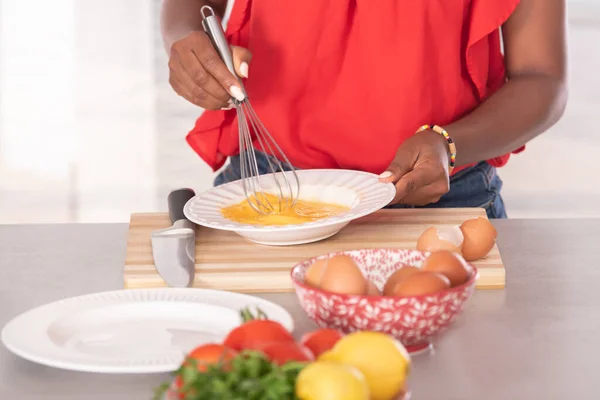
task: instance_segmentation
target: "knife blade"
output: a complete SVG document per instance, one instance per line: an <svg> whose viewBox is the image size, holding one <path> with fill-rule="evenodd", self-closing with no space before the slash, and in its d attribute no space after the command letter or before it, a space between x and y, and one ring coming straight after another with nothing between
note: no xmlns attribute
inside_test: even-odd
<svg viewBox="0 0 600 400"><path fill-rule="evenodd" d="M188 200L195 196L195 192L187 187L170 192L167 199L169 214L172 226L152 232L151 237L152 250L155 267L162 278L170 287L187 287L193 282L195 270L195 225L185 217L183 210Z"/></svg>

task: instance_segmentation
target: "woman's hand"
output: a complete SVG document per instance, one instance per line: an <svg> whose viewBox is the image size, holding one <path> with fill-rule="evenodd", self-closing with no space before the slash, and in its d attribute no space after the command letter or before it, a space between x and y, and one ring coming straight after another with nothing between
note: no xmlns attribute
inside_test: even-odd
<svg viewBox="0 0 600 400"><path fill-rule="evenodd" d="M233 97L240 101L244 100L244 94L237 79L227 68L216 51L207 35L201 31L193 31L183 38L175 42L171 45L169 64L170 74L169 81L175 92L192 103L206 109L214 110L231 107L230 99ZM246 49L239 47L232 46L232 54L236 73L241 77L248 78L248 68L251 58L251 53Z"/></svg>
<svg viewBox="0 0 600 400"><path fill-rule="evenodd" d="M449 162L448 148L445 139L440 135L432 131L424 131L414 135L403 143L398 150L394 159L385 172L380 175L380 182L393 182L396 187L396 196L390 204L403 204L421 206L437 202L441 197L449 191L449 174L448 170Z"/></svg>

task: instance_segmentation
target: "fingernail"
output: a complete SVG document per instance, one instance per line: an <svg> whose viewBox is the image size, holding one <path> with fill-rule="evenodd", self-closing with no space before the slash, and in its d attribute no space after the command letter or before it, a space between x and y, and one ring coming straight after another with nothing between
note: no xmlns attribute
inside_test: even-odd
<svg viewBox="0 0 600 400"><path fill-rule="evenodd" d="M221 110L226 111L233 109L234 107L233 105L229 105L231 106L221 108Z"/></svg>
<svg viewBox="0 0 600 400"><path fill-rule="evenodd" d="M387 171L383 172L383 173L379 175L379 178L386 179L384 178L388 178L392 176L392 172L388 171Z"/></svg>
<svg viewBox="0 0 600 400"><path fill-rule="evenodd" d="M245 96L242 90L238 87L234 85L233 84L230 88L230 94L239 101L241 102L242 101L245 99Z"/></svg>
<svg viewBox="0 0 600 400"><path fill-rule="evenodd" d="M248 73L249 67L247 63L246 62L242 62L240 65L240 73L244 78L248 78Z"/></svg>

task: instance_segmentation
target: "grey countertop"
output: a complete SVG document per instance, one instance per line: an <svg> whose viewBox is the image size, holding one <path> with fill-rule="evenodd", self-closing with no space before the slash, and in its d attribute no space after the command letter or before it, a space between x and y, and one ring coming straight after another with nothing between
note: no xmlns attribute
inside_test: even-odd
<svg viewBox="0 0 600 400"><path fill-rule="evenodd" d="M600 220L508 220L495 222L499 233L498 243L507 269L507 286L505 290L477 291L464 312L452 327L435 342L435 351L413 357L414 367L410 383L413 399L437 400L472 399L476 400L537 399L594 399L600 397L600 312ZM27 309L66 297L121 288L127 226L122 224L0 226L0 326ZM169 377L165 375L109 375L71 372L41 366L17 358L0 345L0 399L28 400L33 399L150 399L154 386ZM298 335L315 326L304 316L293 294L269 294L262 296L285 306L294 316Z"/></svg>

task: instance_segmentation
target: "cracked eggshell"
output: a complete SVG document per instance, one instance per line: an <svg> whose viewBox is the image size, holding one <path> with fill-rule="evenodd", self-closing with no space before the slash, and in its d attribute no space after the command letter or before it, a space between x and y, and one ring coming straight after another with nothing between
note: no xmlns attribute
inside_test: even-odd
<svg viewBox="0 0 600 400"><path fill-rule="evenodd" d="M462 255L462 248L464 240L463 234L459 226L446 226L442 227L430 227L422 233L417 242L417 250L421 251L432 252L443 250L448 250Z"/></svg>

